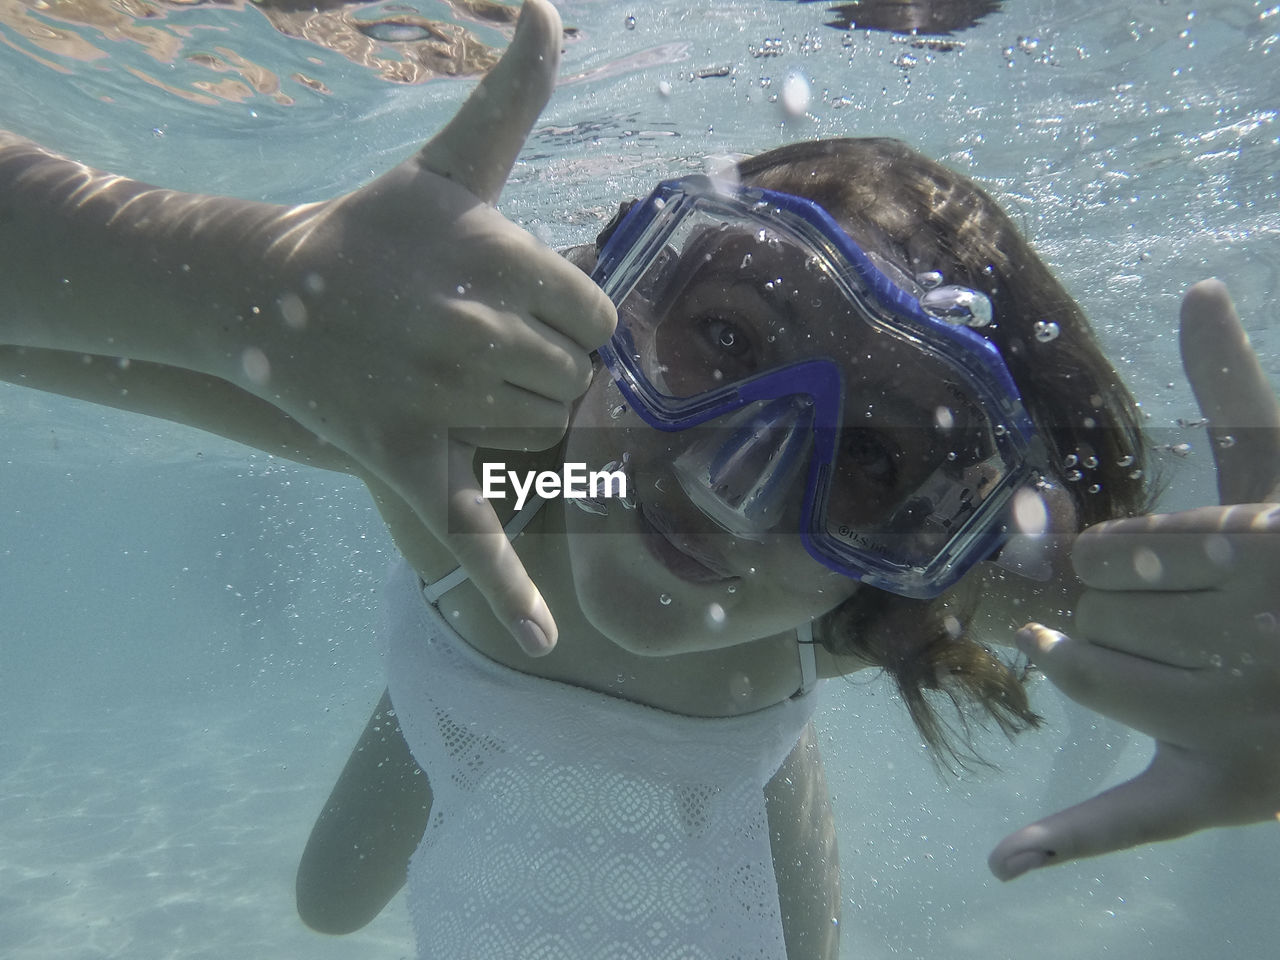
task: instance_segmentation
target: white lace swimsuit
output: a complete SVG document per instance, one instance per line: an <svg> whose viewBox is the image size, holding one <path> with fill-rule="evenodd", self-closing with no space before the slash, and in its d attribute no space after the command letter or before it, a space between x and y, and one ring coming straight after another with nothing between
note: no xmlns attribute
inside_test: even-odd
<svg viewBox="0 0 1280 960"><path fill-rule="evenodd" d="M388 676L391 699L413 756L429 777L434 797L429 824L409 867L408 896L421 960L786 960L763 790L800 736L814 709L814 692L739 718L705 719L679 715L525 674L493 662L462 641L422 595L417 575L401 564L389 582Z"/></svg>

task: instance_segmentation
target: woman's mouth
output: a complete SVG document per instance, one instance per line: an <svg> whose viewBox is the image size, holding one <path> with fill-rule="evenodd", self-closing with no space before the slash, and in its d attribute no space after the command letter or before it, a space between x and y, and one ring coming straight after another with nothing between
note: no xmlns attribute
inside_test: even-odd
<svg viewBox="0 0 1280 960"><path fill-rule="evenodd" d="M686 537L674 534L672 518L658 506L641 502L639 511L644 541L651 554L668 570L682 580L695 584L717 583L736 578L736 574L715 554Z"/></svg>

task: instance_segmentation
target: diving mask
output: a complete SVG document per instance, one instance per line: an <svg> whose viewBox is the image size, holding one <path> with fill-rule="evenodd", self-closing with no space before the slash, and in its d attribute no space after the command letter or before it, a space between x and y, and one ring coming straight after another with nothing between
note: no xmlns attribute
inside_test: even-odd
<svg viewBox="0 0 1280 960"><path fill-rule="evenodd" d="M904 289L864 253L820 206L795 196L696 177L660 184L645 202L634 204L601 251L593 277L618 307L618 330L599 353L634 411L656 430L689 432L689 443L673 462L674 474L693 505L735 537L759 541L779 532L798 532L809 555L832 570L903 596L935 597L1003 542L1010 497L1032 477L1034 428L996 347L964 323L989 320L989 301L979 292L936 284L926 291Z"/></svg>

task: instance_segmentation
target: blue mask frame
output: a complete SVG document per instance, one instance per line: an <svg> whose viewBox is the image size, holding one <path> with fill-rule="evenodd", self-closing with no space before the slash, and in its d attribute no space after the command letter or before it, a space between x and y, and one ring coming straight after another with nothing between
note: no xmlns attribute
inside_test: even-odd
<svg viewBox="0 0 1280 960"><path fill-rule="evenodd" d="M903 559L873 537L840 536L828 529L826 511L844 404L844 378L835 359L810 357L691 397L673 397L655 386L642 369L633 332L622 319L611 340L598 351L624 396L647 425L662 431L684 431L756 402L800 395L811 399L813 441L799 532L806 551L825 568L906 597L933 598L998 549L1007 535L1009 502L1014 492L1036 476L1037 445L1035 430L1011 376L995 345L972 329L925 310L917 296L894 283L820 206L802 198L773 191L728 184L701 175L661 183L646 200L633 206L600 252L592 277L620 309L644 273L667 248L669 237L694 211L779 234L821 260L841 295L865 317L913 342L942 362L973 391L992 426L1003 473L995 488L985 493L981 504L932 557Z"/></svg>

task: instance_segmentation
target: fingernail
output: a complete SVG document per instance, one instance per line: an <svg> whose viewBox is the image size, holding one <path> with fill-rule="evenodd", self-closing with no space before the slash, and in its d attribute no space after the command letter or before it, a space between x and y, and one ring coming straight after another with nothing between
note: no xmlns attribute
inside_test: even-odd
<svg viewBox="0 0 1280 960"><path fill-rule="evenodd" d="M1036 641L1036 632L1038 625L1034 624L1027 624L1016 632L1014 636L1014 643L1025 656L1032 657L1039 651Z"/></svg>
<svg viewBox="0 0 1280 960"><path fill-rule="evenodd" d="M1026 625L1015 634L1015 643L1022 652L1030 658L1034 660L1037 655L1047 654L1066 637L1059 632L1048 628L1041 624L1032 622Z"/></svg>
<svg viewBox="0 0 1280 960"><path fill-rule="evenodd" d="M531 657L540 657L550 653L554 646L540 626L533 620L526 618L522 618L511 622L510 631L525 654Z"/></svg>
<svg viewBox="0 0 1280 960"><path fill-rule="evenodd" d="M1004 861L1001 876L1002 880L1011 880L1033 869L1043 866L1049 860L1046 852L1042 850L1026 850L1011 856Z"/></svg>

